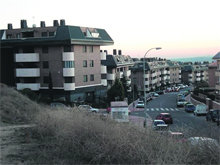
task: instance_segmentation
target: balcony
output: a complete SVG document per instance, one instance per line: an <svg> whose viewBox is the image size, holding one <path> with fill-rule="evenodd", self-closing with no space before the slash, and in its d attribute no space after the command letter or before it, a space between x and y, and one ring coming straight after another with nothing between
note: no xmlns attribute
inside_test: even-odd
<svg viewBox="0 0 220 165"><path fill-rule="evenodd" d="M17 90L22 90L26 88L30 89L34 91L38 91L40 88L40 84L38 83L17 83L16 86L17 86Z"/></svg>
<svg viewBox="0 0 220 165"><path fill-rule="evenodd" d="M179 75L179 79L181 79L181 75Z"/></svg>
<svg viewBox="0 0 220 165"><path fill-rule="evenodd" d="M149 74L147 72L144 77L145 78L149 78Z"/></svg>
<svg viewBox="0 0 220 165"><path fill-rule="evenodd" d="M67 91L75 90L75 83L64 83L64 90Z"/></svg>
<svg viewBox="0 0 220 165"><path fill-rule="evenodd" d="M161 78L163 79L161 80L166 80L167 78L167 76L165 76Z"/></svg>
<svg viewBox="0 0 220 165"><path fill-rule="evenodd" d="M16 54L15 55L15 62L39 62L40 61L39 58L39 53L18 53Z"/></svg>
<svg viewBox="0 0 220 165"><path fill-rule="evenodd" d="M215 72L215 76L220 77L220 70L218 70Z"/></svg>
<svg viewBox="0 0 220 165"><path fill-rule="evenodd" d="M107 80L105 79L101 79L101 83L103 86L107 86Z"/></svg>
<svg viewBox="0 0 220 165"><path fill-rule="evenodd" d="M192 74L188 74L188 77L192 77Z"/></svg>
<svg viewBox="0 0 220 165"><path fill-rule="evenodd" d="M127 77L129 77L131 74L131 70L126 70L128 71L124 71L124 75Z"/></svg>
<svg viewBox="0 0 220 165"><path fill-rule="evenodd" d="M106 60L106 52L100 52L101 60Z"/></svg>
<svg viewBox="0 0 220 165"><path fill-rule="evenodd" d="M63 55L63 59L61 60L66 61L74 61L74 52L63 52L62 57Z"/></svg>
<svg viewBox="0 0 220 165"><path fill-rule="evenodd" d="M181 70L179 70L179 73L181 73Z"/></svg>
<svg viewBox="0 0 220 165"><path fill-rule="evenodd" d="M150 76L152 77L156 77L157 75L157 73L154 73Z"/></svg>
<svg viewBox="0 0 220 165"><path fill-rule="evenodd" d="M170 73L170 71L167 71L168 76Z"/></svg>
<svg viewBox="0 0 220 165"><path fill-rule="evenodd" d="M196 73L196 76L201 76L201 73Z"/></svg>
<svg viewBox="0 0 220 165"><path fill-rule="evenodd" d="M131 79L127 80L127 85L131 85L131 80L129 80Z"/></svg>
<svg viewBox="0 0 220 165"><path fill-rule="evenodd" d="M157 79L153 79L155 80L152 80L152 84L156 84L157 83Z"/></svg>
<svg viewBox="0 0 220 165"><path fill-rule="evenodd" d="M20 69L16 69L16 77L40 77L40 69L38 68L24 68Z"/></svg>
<svg viewBox="0 0 220 165"><path fill-rule="evenodd" d="M101 74L106 74L107 72L107 67L102 65L101 66Z"/></svg>
<svg viewBox="0 0 220 165"><path fill-rule="evenodd" d="M107 74L107 80L115 80L115 74Z"/></svg>
<svg viewBox="0 0 220 165"><path fill-rule="evenodd" d="M149 79L148 81L143 82L146 83L143 85L149 85L150 81L149 83Z"/></svg>
<svg viewBox="0 0 220 165"><path fill-rule="evenodd" d="M73 68L63 68L63 77L74 77L75 75L75 69Z"/></svg>
<svg viewBox="0 0 220 165"><path fill-rule="evenodd" d="M164 70L160 73L164 74L167 74L167 70Z"/></svg>
<svg viewBox="0 0 220 165"><path fill-rule="evenodd" d="M196 81L201 81L201 78L196 78Z"/></svg>

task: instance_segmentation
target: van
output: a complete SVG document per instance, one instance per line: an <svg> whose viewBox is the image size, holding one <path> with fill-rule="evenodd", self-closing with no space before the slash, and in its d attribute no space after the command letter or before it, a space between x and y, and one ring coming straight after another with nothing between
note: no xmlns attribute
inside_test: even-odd
<svg viewBox="0 0 220 165"><path fill-rule="evenodd" d="M207 113L207 106L204 104L198 104L196 107L195 112L194 110L194 115L198 116L199 115L206 115Z"/></svg>

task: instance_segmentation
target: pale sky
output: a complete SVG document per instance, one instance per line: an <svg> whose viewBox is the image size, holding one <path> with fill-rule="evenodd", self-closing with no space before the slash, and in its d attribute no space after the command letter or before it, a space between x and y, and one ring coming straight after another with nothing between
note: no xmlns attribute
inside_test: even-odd
<svg viewBox="0 0 220 165"><path fill-rule="evenodd" d="M220 51L220 0L58 0L5 0L1 2L0 16L1 14L0 29L6 29L8 23L12 23L14 28L20 28L20 19L26 19L28 26L36 25L40 27L40 21L45 21L47 26L52 26L54 20L65 19L67 25L101 28L105 29L115 42L113 46L104 47L101 49L107 49L109 53L112 53L112 49L121 49L124 54L133 57L143 57L146 51L153 47L163 47L159 51L153 50L147 55L167 58L201 56L213 56Z"/></svg>

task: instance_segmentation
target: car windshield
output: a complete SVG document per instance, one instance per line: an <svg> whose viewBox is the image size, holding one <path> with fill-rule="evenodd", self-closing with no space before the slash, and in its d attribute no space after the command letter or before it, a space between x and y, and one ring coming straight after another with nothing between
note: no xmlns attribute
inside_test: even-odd
<svg viewBox="0 0 220 165"><path fill-rule="evenodd" d="M172 117L169 115L164 115L164 117L168 118Z"/></svg>
<svg viewBox="0 0 220 165"><path fill-rule="evenodd" d="M159 124L166 124L162 121L155 121L154 124L155 126Z"/></svg>

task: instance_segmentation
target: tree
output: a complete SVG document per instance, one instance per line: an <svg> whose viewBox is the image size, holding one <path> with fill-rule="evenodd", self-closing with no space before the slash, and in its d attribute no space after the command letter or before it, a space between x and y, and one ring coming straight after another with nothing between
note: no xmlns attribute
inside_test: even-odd
<svg viewBox="0 0 220 165"><path fill-rule="evenodd" d="M112 101L117 101L115 100L119 101L123 101L125 96L124 95L124 88L121 81L117 78L116 79L113 85L107 92L107 94L109 102Z"/></svg>
<svg viewBox="0 0 220 165"><path fill-rule="evenodd" d="M125 76L123 76L122 80L121 78L121 82L122 84L124 89L124 93L125 97L128 97L128 92L127 92L129 88L128 83L127 85L127 80Z"/></svg>

